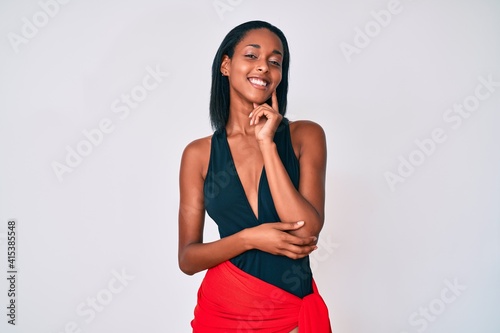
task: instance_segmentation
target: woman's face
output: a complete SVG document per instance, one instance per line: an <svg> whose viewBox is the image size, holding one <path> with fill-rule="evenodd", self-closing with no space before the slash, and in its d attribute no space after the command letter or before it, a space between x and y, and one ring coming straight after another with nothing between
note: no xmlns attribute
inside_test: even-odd
<svg viewBox="0 0 500 333"><path fill-rule="evenodd" d="M248 31L244 38L236 45L232 59L225 55L221 67L221 72L225 75L229 78L231 105L239 100L244 104L249 104L254 103L261 104L268 100L281 81L282 75L283 46L279 38L273 33L266 29L258 29Z"/></svg>

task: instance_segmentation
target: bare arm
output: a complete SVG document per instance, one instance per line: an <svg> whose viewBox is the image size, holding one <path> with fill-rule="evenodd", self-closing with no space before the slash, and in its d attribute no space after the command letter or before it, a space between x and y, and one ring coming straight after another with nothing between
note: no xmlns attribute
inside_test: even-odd
<svg viewBox="0 0 500 333"><path fill-rule="evenodd" d="M295 140L299 142L300 181L298 190L296 190L287 173L281 161L274 143L261 143L260 147L263 157L272 197L278 213L282 221L302 220L306 222L304 227L291 233L301 236L318 236L323 226L324 218L325 179L326 163L326 142L324 133L320 126L311 122L299 122L294 124Z"/></svg>
<svg viewBox="0 0 500 333"><path fill-rule="evenodd" d="M287 231L300 229L303 225L298 223L267 223L251 228L246 229L225 238L209 243L203 243L203 229L205 212L203 190L204 176L208 167L209 145L209 139L200 139L187 146L183 154L180 170L179 240L178 256L179 266L184 273L191 275L219 264L251 249L257 249L277 255L283 255L296 259L306 256L316 248L313 243L316 239L309 237L304 238L288 234Z"/></svg>
<svg viewBox="0 0 500 333"><path fill-rule="evenodd" d="M300 181L298 191L293 185L280 158L275 144L272 139L282 117L277 111L277 102L276 97L273 93L273 108L266 104L258 106L251 115L251 123L255 124L256 138L259 143L273 200L279 216L282 221L305 221L304 227L290 233L301 237L318 236L322 228L324 221L325 176L326 170L326 141L324 132L320 126L312 122L301 121L290 124L290 128L294 145L298 147L300 168Z"/></svg>

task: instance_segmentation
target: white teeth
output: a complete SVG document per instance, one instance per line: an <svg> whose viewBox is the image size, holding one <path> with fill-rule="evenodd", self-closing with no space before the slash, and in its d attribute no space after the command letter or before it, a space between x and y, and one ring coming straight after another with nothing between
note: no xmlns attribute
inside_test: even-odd
<svg viewBox="0 0 500 333"><path fill-rule="evenodd" d="M264 81L257 78L249 78L249 81L254 84L265 87L266 85L267 87L267 82Z"/></svg>

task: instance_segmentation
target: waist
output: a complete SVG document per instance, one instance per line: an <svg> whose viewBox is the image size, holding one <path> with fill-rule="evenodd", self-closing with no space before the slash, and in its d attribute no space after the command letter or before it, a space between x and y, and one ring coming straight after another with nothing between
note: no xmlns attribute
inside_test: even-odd
<svg viewBox="0 0 500 333"><path fill-rule="evenodd" d="M258 250L252 250L242 253L229 261L241 270L250 275L266 282L298 297L302 298L313 292L312 285L312 273L310 266L309 257L305 257L300 259L295 260L287 257L274 255Z"/></svg>
<svg viewBox="0 0 500 333"><path fill-rule="evenodd" d="M208 270L198 292L198 303L195 309L195 317L191 324L195 332L220 332L222 328L226 332L239 332L246 330L261 332L289 332L297 326L305 333L318 333L329 332L330 325L326 305L319 294L313 280L313 293L303 298L298 297L253 276L241 270L230 262L228 261Z"/></svg>

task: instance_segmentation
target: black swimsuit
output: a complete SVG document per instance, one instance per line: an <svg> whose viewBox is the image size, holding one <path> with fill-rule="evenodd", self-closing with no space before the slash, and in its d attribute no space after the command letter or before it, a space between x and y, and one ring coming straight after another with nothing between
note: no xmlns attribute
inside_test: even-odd
<svg viewBox="0 0 500 333"><path fill-rule="evenodd" d="M258 189L258 219L254 214L236 170L227 139L226 130L223 128L214 132L211 142L211 149L209 165L204 185L205 207L210 217L217 223L221 239L247 228L253 227L268 222L276 222L281 221L275 208L264 168L263 167ZM235 265L242 270L258 278L283 289L301 298L312 293L312 276L308 256L296 260L283 256L274 255L258 250L249 250L229 260ZM294 186L298 189L299 179L299 163L296 157L292 146L288 121L284 119L277 129L274 138L280 158Z"/></svg>

